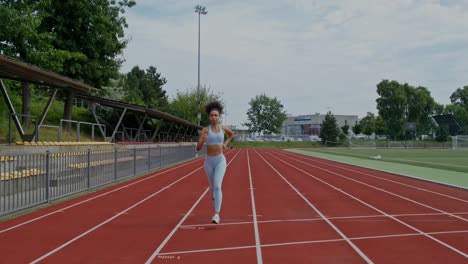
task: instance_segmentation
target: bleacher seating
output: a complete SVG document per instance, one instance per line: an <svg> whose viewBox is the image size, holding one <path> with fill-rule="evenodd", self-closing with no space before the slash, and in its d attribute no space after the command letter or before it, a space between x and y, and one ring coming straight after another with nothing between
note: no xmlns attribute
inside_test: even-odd
<svg viewBox="0 0 468 264"><path fill-rule="evenodd" d="M109 160L94 161L90 163L90 166L93 167L99 166L106 165L114 164L115 160L113 159L107 159ZM142 156L136 156L135 158L133 157L129 157L121 158L117 159L117 162L121 162L132 161L135 159L137 160L146 158ZM68 165L68 167L76 169L81 169L89 167L87 162L84 163L80 163Z"/></svg>
<svg viewBox="0 0 468 264"><path fill-rule="evenodd" d="M69 141L65 142L58 142L40 141L36 142L34 141L28 142L30 141L20 141L16 142L16 145L31 146L73 146L94 145L111 145L114 143L102 141L98 141L72 142Z"/></svg>
<svg viewBox="0 0 468 264"><path fill-rule="evenodd" d="M0 179L3 180L8 180L22 178L39 175L45 174L47 172L37 169L30 169L28 170L14 171L6 173L0 173Z"/></svg>
<svg viewBox="0 0 468 264"><path fill-rule="evenodd" d="M0 156L0 162L2 162L15 161L16 159L15 157L5 156Z"/></svg>

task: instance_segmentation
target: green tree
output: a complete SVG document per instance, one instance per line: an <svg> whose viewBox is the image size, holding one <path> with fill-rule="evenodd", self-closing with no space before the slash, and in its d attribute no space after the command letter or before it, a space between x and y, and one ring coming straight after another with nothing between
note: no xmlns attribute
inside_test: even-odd
<svg viewBox="0 0 468 264"><path fill-rule="evenodd" d="M156 67L150 66L146 71L147 80L147 84L143 92L145 103L150 107L154 108L158 108L164 111L168 105L168 97L166 92L162 87L168 82L165 78L161 76L161 73L158 73Z"/></svg>
<svg viewBox="0 0 468 264"><path fill-rule="evenodd" d="M444 113L445 111L445 114L452 114L458 123L461 127L458 131L449 131L449 133L451 132L452 135L459 134L463 134L468 133L468 111L464 108L458 105L450 104L445 107Z"/></svg>
<svg viewBox="0 0 468 264"><path fill-rule="evenodd" d="M406 92L407 100L406 111L405 116L406 122L412 122L416 123L417 134L424 134L428 132L432 127L431 115L433 115L436 104L430 93L427 88L423 87L419 87L415 88L405 84L404 87Z"/></svg>
<svg viewBox="0 0 468 264"><path fill-rule="evenodd" d="M468 133L468 86L464 86L463 88L458 88L450 97L452 105L447 106L446 111L452 113L462 128L458 133L463 134Z"/></svg>
<svg viewBox="0 0 468 264"><path fill-rule="evenodd" d="M361 127L360 122L356 122L356 123L352 128L353 133L356 135L361 134L362 130L362 125Z"/></svg>
<svg viewBox="0 0 468 264"><path fill-rule="evenodd" d="M205 126L209 125L210 121L208 116L204 110L204 106L209 102L216 100L221 102L223 101L220 94L215 94L209 89L204 86L200 87L200 96L201 104L199 109L197 104L198 92L196 88L183 91L178 91L173 99L169 103L169 113L180 118L184 119L193 123L198 123L197 117L198 111L202 112L200 125ZM225 114L227 109L224 109Z"/></svg>
<svg viewBox="0 0 468 264"><path fill-rule="evenodd" d="M448 129L448 128L443 126L439 126L436 132L436 141L441 142L446 142L448 139L448 134L449 136Z"/></svg>
<svg viewBox="0 0 468 264"><path fill-rule="evenodd" d="M345 141L348 139L349 131L350 126L348 125L347 120L345 120L345 124L341 127L341 131L339 135L339 139L341 143L347 142Z"/></svg>
<svg viewBox="0 0 468 264"><path fill-rule="evenodd" d="M164 111L168 104L168 99L166 93L162 86L167 82L165 78L161 77L161 74L157 72L155 67L151 66L145 71L136 66L131 69L131 71L124 76L121 83L125 94L124 101L139 105L143 105L150 108L156 108Z"/></svg>
<svg viewBox="0 0 468 264"><path fill-rule="evenodd" d="M431 116L434 112L436 104L427 88L423 87L413 87L406 83L404 84L400 84L396 81L384 80L377 85L377 92L379 96L377 99L377 107L379 114L384 120L387 132L394 138L401 136L403 131L403 125L408 122L412 122L416 123L417 131L418 134L426 133L430 130L432 125Z"/></svg>
<svg viewBox="0 0 468 264"><path fill-rule="evenodd" d="M346 136L350 135L349 134L349 130L350 126L347 124L347 120L345 120L345 124L341 127L342 133L343 134Z"/></svg>
<svg viewBox="0 0 468 264"><path fill-rule="evenodd" d="M326 115L324 121L322 122L319 135L323 144L330 146L334 146L337 144L339 135L340 135L340 128L338 127L336 119L334 115L333 115L330 110Z"/></svg>
<svg viewBox="0 0 468 264"><path fill-rule="evenodd" d="M80 53L73 52L58 48L55 48L52 44L56 37L54 33L45 30L41 25L48 13L48 9L50 1L46 0L25 0L21 1L11 0L0 0L0 21L2 21L0 28L0 49L3 54L13 57L25 62L30 63L49 70L59 72L63 69L63 64L66 59L71 58L81 58ZM22 100L22 108L23 120L27 127L30 123L30 118L27 116L31 114L31 85L27 82L22 82L21 86Z"/></svg>
<svg viewBox="0 0 468 264"><path fill-rule="evenodd" d="M375 134L378 135L387 135L387 131L385 127L385 123L382 117L381 116L377 116L375 119Z"/></svg>
<svg viewBox="0 0 468 264"><path fill-rule="evenodd" d="M384 119L386 129L390 135L394 138L398 137L402 132L402 128L405 121L404 118L404 109L406 109L407 101L406 93L403 87L396 81L392 81L384 80L377 85L377 93L380 97L376 99L379 115Z"/></svg>
<svg viewBox="0 0 468 264"><path fill-rule="evenodd" d="M444 108L445 108L443 104L440 104L436 103L434 107L434 114L439 115L443 114L444 112Z"/></svg>
<svg viewBox="0 0 468 264"><path fill-rule="evenodd" d="M244 125L248 127L249 131L268 135L274 133L280 133L283 123L286 119L286 113L282 109L282 105L279 100L275 97L273 98L269 97L265 94L261 94L256 96L249 101L250 108L248 109L247 114L248 121Z"/></svg>
<svg viewBox="0 0 468 264"><path fill-rule="evenodd" d="M468 86L464 86L463 88L458 88L455 92L454 91L450 97L452 104L457 105L463 107L467 110L468 110Z"/></svg>
<svg viewBox="0 0 468 264"><path fill-rule="evenodd" d="M72 52L78 52L84 55L80 57L70 57L65 60L62 73L67 76L82 81L95 87L99 88L108 84L111 78L116 78L123 60L120 57L129 40L124 39L124 28L127 27L126 19L122 15L125 11L124 7L130 7L134 5L135 1L124 0L118 1L98 0L92 1L71 0L67 1L50 1L47 17L43 20L42 27L48 32L52 33L55 37L52 45L57 49L66 50ZM72 114L73 92L68 90L66 102L64 108L64 119L70 119Z"/></svg>
<svg viewBox="0 0 468 264"><path fill-rule="evenodd" d="M361 127L362 127L362 133L368 136L372 135L375 131L375 116L373 113L369 112L368 112L366 116L362 118L359 122Z"/></svg>

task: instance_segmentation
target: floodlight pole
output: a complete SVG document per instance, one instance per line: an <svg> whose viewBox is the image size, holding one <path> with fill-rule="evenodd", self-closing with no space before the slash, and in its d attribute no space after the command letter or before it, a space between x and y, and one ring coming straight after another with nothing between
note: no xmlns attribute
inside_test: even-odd
<svg viewBox="0 0 468 264"><path fill-rule="evenodd" d="M198 105L197 117L198 125L200 125L201 119L201 114L200 110L201 106L200 89L200 26L201 14L206 15L207 13L206 8L202 6L198 5L195 8L195 12L198 13L199 18L198 23L198 75L197 94L197 107Z"/></svg>

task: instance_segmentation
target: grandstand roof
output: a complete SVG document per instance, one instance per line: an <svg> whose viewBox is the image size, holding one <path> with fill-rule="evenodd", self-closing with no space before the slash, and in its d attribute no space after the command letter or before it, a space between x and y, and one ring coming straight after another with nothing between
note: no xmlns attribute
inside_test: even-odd
<svg viewBox="0 0 468 264"><path fill-rule="evenodd" d="M59 74L44 69L12 58L4 55L0 55L0 78L22 81L43 85L51 86L59 88L70 89L81 91L97 90L97 89L84 83L75 80Z"/></svg>
<svg viewBox="0 0 468 264"><path fill-rule="evenodd" d="M86 101L99 103L99 104L115 108L119 108L123 109L125 108L129 110L137 113L146 114L150 117L172 122L176 124L182 125L200 130L203 128L203 127L188 121L158 110L149 108L142 106L121 102L104 98L97 97L80 94L75 94L74 96L79 99L82 99Z"/></svg>

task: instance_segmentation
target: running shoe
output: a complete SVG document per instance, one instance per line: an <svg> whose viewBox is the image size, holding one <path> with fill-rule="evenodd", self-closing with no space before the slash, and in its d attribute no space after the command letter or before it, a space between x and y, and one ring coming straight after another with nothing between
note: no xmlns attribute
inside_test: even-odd
<svg viewBox="0 0 468 264"><path fill-rule="evenodd" d="M219 214L216 213L213 217L212 222L212 223L217 224L221 223L220 222L220 219Z"/></svg>

